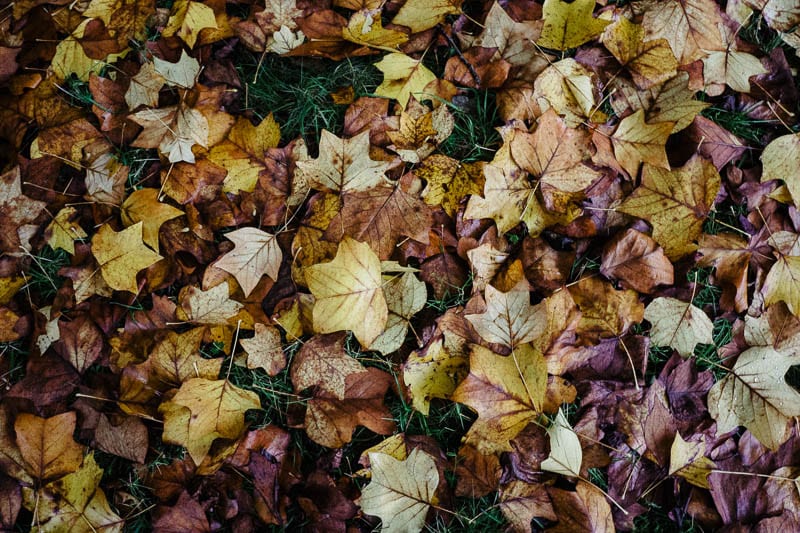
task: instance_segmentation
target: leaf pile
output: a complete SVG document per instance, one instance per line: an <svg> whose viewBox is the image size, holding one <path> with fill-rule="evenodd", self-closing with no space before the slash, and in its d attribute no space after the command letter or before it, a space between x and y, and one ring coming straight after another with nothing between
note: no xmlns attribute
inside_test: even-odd
<svg viewBox="0 0 800 533"><path fill-rule="evenodd" d="M223 0L17 0L0 11L0 404L0 527L46 531L195 531L280 529L322 531L514 530L601 531L671 528L797 530L800 517L797 483L800 341L800 136L797 80L800 10L788 0L733 0L463 2L459 0L230 2ZM344 85L322 96L344 122L312 138L284 134L276 110L252 105L261 84L281 83L276 57L290 65L338 65L363 56L380 82L367 91ZM471 157L453 149L470 128L497 125L496 146L469 146ZM464 126L480 95L490 98L498 123ZM242 58L254 58L254 73L242 68Z"/></svg>

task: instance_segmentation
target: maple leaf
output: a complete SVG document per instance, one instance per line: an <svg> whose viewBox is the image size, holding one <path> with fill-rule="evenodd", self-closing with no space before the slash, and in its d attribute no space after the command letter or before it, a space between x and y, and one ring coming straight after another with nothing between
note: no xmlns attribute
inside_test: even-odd
<svg viewBox="0 0 800 533"><path fill-rule="evenodd" d="M714 278L721 287L723 293L720 300L720 305L724 308L734 308L738 312L743 312L748 306L748 269L752 254L748 241L737 235L728 233L722 233L715 235L702 234L698 242L699 247L698 251L702 254L697 263L700 267L715 266Z"/></svg>
<svg viewBox="0 0 800 533"><path fill-rule="evenodd" d="M644 121L649 124L671 122L675 124L672 133L680 131L687 127L699 112L708 107L709 103L693 99L696 91L689 88L689 75L685 72L679 72L675 76L661 84L653 86L643 91L619 77L616 81L616 91L611 97L612 108L620 115L624 115L627 110L634 111L645 109Z"/></svg>
<svg viewBox="0 0 800 533"><path fill-rule="evenodd" d="M535 518L543 518L553 521L557 520L548 495L541 485L528 483L516 479L503 486L500 492L500 501L499 506L504 516L511 524L515 531L527 531L530 527L531 521Z"/></svg>
<svg viewBox="0 0 800 533"><path fill-rule="evenodd" d="M323 388L318 389L312 398L308 401L305 418L305 427L309 438L322 445L332 448L339 448L351 441L356 426L362 425L379 434L391 434L396 427L389 410L383 403L387 391L393 380L389 374L374 368L368 368L346 376L344 397L340 399Z"/></svg>
<svg viewBox="0 0 800 533"><path fill-rule="evenodd" d="M541 463L542 470L573 477L579 477L583 458L582 450L579 438L567 420L560 407L557 414L547 431L550 441L551 452L546 460Z"/></svg>
<svg viewBox="0 0 800 533"><path fill-rule="evenodd" d="M77 210L73 207L64 207L59 211L45 230L45 234L49 235L48 244L54 249L63 249L73 256L75 253L74 241L87 238L88 236L79 223L71 219L77 214Z"/></svg>
<svg viewBox="0 0 800 533"><path fill-rule="evenodd" d="M182 216L184 212L166 203L159 201L159 191L155 189L143 188L129 194L120 208L120 215L123 223L126 227L142 222L142 239L144 243L154 250L159 250L159 229L164 222Z"/></svg>
<svg viewBox="0 0 800 533"><path fill-rule="evenodd" d="M644 307L635 291L629 290L620 291L616 290L608 283L595 278L588 277L581 280L576 284L570 287L570 292L581 313L577 332L582 338L592 342L599 342L600 338L618 337L626 333L632 325L639 323L643 319Z"/></svg>
<svg viewBox="0 0 800 533"><path fill-rule="evenodd" d="M388 259L392 254L400 237L406 236L416 241L427 244L429 240L429 231L433 219L430 208L413 193L413 189L407 190L402 183L394 186L387 184L377 186L368 190L348 193L344 195L342 208L330 222L324 235L327 240L339 241L346 235L368 244L377 254L380 259Z"/></svg>
<svg viewBox="0 0 800 533"><path fill-rule="evenodd" d="M626 18L621 17L616 21L606 28L601 39L604 45L614 56L631 74L636 85L642 90L666 81L675 76L678 64L666 39L644 40L644 28L640 25L633 23Z"/></svg>
<svg viewBox="0 0 800 533"><path fill-rule="evenodd" d="M275 236L256 228L242 228L225 234L226 238L234 242L235 248L224 255L213 265L232 274L239 283L246 297L254 290L263 275L268 275L272 280L277 281L282 258L282 252Z"/></svg>
<svg viewBox="0 0 800 533"><path fill-rule="evenodd" d="M790 311L794 314L800 314L800 256L781 254L776 262L771 268L762 286L762 292L764 296L764 304L768 306L780 301L785 302Z"/></svg>
<svg viewBox="0 0 800 533"><path fill-rule="evenodd" d="M246 429L245 412L250 409L261 409L261 404L257 394L237 387L227 380L213 380L202 378L192 378L182 383L180 388L173 398L159 406L159 412L164 415L164 441L185 446L194 463L199 466L215 439L238 439Z"/></svg>
<svg viewBox="0 0 800 533"><path fill-rule="evenodd" d="M720 175L712 164L695 154L683 167L670 171L647 165L643 168L641 185L618 207L619 211L648 220L653 227L653 237L663 248L668 258L675 260L695 250L696 246L693 242L701 233L702 225L712 206L720 187Z"/></svg>
<svg viewBox="0 0 800 533"><path fill-rule="evenodd" d="M427 513L431 505L436 505L438 501L436 492L439 482L439 474L434 459L419 448L414 448L404 461L383 453L370 453L371 477L370 483L363 489L358 503L364 513L380 517L382 521L381 532L414 532L423 530Z"/></svg>
<svg viewBox="0 0 800 533"><path fill-rule="evenodd" d="M728 26L721 25L720 30L723 40L723 46L717 49L707 50L708 56L703 58L704 91L711 96L717 96L723 92L726 84L737 92L750 93L749 77L768 73L758 58L749 53L738 50L735 33Z"/></svg>
<svg viewBox="0 0 800 533"><path fill-rule="evenodd" d="M206 324L211 325L226 324L228 320L236 316L242 308L242 304L229 298L229 287L226 281L205 291L193 286L186 286L179 295L180 306L177 318L188 320L198 324Z"/></svg>
<svg viewBox="0 0 800 533"><path fill-rule="evenodd" d="M670 169L665 150L666 142L675 125L668 122L649 124L644 121L644 111L640 110L622 120L611 138L614 149L614 153L621 166L633 177L637 176L640 163L644 162L656 167Z"/></svg>
<svg viewBox="0 0 800 533"><path fill-rule="evenodd" d="M741 354L727 376L715 384L708 394L709 413L717 422L717 432L721 434L734 429L738 426L744 426L765 446L771 450L775 450L786 441L790 431L789 422L792 417L800 416L800 393L787 384L784 376L790 367L799 363L796 355L783 353L769 346L756 346L748 349Z"/></svg>
<svg viewBox="0 0 800 533"><path fill-rule="evenodd" d="M658 285L671 285L674 281L674 268L661 247L650 237L633 229L629 229L618 234L604 247L601 262L600 272L607 277L621 280L623 285L644 293L652 293Z"/></svg>
<svg viewBox="0 0 800 533"><path fill-rule="evenodd" d="M425 180L427 184L421 195L423 200L429 205L442 207L448 215L453 216L457 209L462 198L472 195L480 195L483 191L483 163L464 163L440 154L433 154L423 160L419 166L413 170L416 176Z"/></svg>
<svg viewBox="0 0 800 533"><path fill-rule="evenodd" d="M407 34L401 31L383 28L380 15L380 10L362 9L353 14L350 18L347 25L342 31L342 35L344 39L358 44L384 49L395 49L401 44L405 43L409 38Z"/></svg>
<svg viewBox="0 0 800 533"><path fill-rule="evenodd" d="M239 117L234 125L228 133L227 140L212 147L208 159L229 171L223 185L223 192L239 193L241 191L252 192L255 188L260 176L266 169L264 162L265 151L278 146L280 139L280 129L278 125L270 114L255 127L247 118Z"/></svg>
<svg viewBox="0 0 800 533"><path fill-rule="evenodd" d="M437 145L449 137L454 127L454 118L445 106L440 106L433 111L421 104L412 96L399 118L399 131L388 131L388 136L393 143L389 148L398 153L403 161L414 163L419 163L432 153Z"/></svg>
<svg viewBox="0 0 800 533"><path fill-rule="evenodd" d="M240 343L247 353L246 366L251 369L258 368L264 369L270 376L274 376L281 372L286 365L286 356L283 351L281 343L280 333L276 328L259 323L254 324L255 336L250 339L240 339Z"/></svg>
<svg viewBox="0 0 800 533"><path fill-rule="evenodd" d="M669 346L677 350L682 357L691 357L697 343L713 344L713 323L703 311L690 303L667 297L660 297L653 300L645 309L644 318L652 324L650 335L652 342L661 346Z"/></svg>
<svg viewBox="0 0 800 533"><path fill-rule="evenodd" d="M136 75L131 78L129 86L125 94L125 100L130 110L134 110L141 106L154 107L158 106L158 98L160 89L162 88L166 81L162 75L157 72L154 63L147 62L142 65Z"/></svg>
<svg viewBox="0 0 800 533"><path fill-rule="evenodd" d="M131 145L135 147L148 148L158 148L160 152L166 155L171 163L182 161L195 164L195 156L191 148L196 144L204 147L208 147L209 129L209 124L206 118L199 110L181 105L156 109L142 109L128 118L145 128Z"/></svg>
<svg viewBox="0 0 800 533"><path fill-rule="evenodd" d="M369 132L365 131L349 139L340 138L326 130L322 130L320 141L320 155L316 159L297 162L297 166L310 186L323 191L341 192L364 191L387 182L384 172L388 169L388 163L372 160L369 155Z"/></svg>
<svg viewBox="0 0 800 533"><path fill-rule="evenodd" d="M761 180L763 182L779 179L783 180L795 204L800 203L800 180L797 176L797 170L800 166L800 134L790 134L775 138L765 147L760 158L763 166Z"/></svg>
<svg viewBox="0 0 800 533"><path fill-rule="evenodd" d="M387 55L381 60L373 65L385 74L383 81L375 90L375 95L396 99L402 108L406 107L409 98L412 94L419 100L425 99L424 88L436 80L436 76L422 64L422 60L415 60L402 53L392 53Z"/></svg>
<svg viewBox="0 0 800 533"><path fill-rule="evenodd" d="M596 99L594 85L594 74L572 58L567 58L556 62L544 69L534 82L534 89L529 106L535 106L536 116L543 114L548 108L553 108L559 115L563 115L567 126L571 128L576 128L585 121L601 122L606 118L596 110Z"/></svg>
<svg viewBox="0 0 800 533"><path fill-rule="evenodd" d="M548 530L557 533L579 533L611 532L616 531L610 507L604 495L594 486L580 479L575 487L575 492L568 491L552 487L548 487L547 491L550 496L558 522Z"/></svg>
<svg viewBox="0 0 800 533"><path fill-rule="evenodd" d="M470 373L453 393L452 400L467 405L478 413L479 417L467 433L467 441L472 443L484 453L493 453L497 451L512 451L509 441L538 416L544 403L547 381L546 363L540 351L529 343L516 347L510 356L501 356L481 346L473 346L470 358Z"/></svg>
<svg viewBox="0 0 800 533"><path fill-rule="evenodd" d="M6 231L0 232L0 247L3 251L14 254L18 253L21 245L27 249L27 240L24 236L24 226L34 221L45 207L46 203L28 198L22 194L21 177L19 165L0 175L0 218Z"/></svg>
<svg viewBox="0 0 800 533"><path fill-rule="evenodd" d="M447 15L453 15L461 13L461 5L463 0L409 0L400 7L400 9L392 20L392 24L408 27L412 33L416 33L430 29L444 21Z"/></svg>
<svg viewBox="0 0 800 533"><path fill-rule="evenodd" d="M146 247L142 241L143 223L139 222L119 232L115 232L108 224L103 224L92 239L92 253L98 262L103 278L112 289L119 290L124 290L134 293L138 293L138 285L136 281L137 273L163 259L163 257Z"/></svg>
<svg viewBox="0 0 800 533"><path fill-rule="evenodd" d="M713 462L705 456L706 452L706 444L704 440L688 442L683 439L679 432L676 433L670 452L670 458L669 475L679 475L694 485L703 488L709 489L708 475L717 467Z"/></svg>
<svg viewBox="0 0 800 533"><path fill-rule="evenodd" d="M668 41L679 64L683 66L706 56L706 50L725 50L719 30L723 23L718 4L710 0L667 0L653 4L644 14L643 25L649 38L654 39L662 38Z"/></svg>
<svg viewBox="0 0 800 533"><path fill-rule="evenodd" d="M411 318L425 306L427 299L427 291L425 283L421 281L411 272L407 272L400 277L384 277L385 283L383 288L389 312L385 331L370 344L369 349L379 351L384 354L389 354L400 348L405 341Z"/></svg>
<svg viewBox="0 0 800 533"><path fill-rule="evenodd" d="M484 313L466 315L466 319L470 322L481 337L488 342L502 344L512 349L533 340L542 333L540 306L531 306L528 281L523 278L509 292L501 292L489 284L485 291L486 309Z"/></svg>
<svg viewBox="0 0 800 533"><path fill-rule="evenodd" d="M543 16L544 24L537 44L542 47L563 50L574 48L590 40L600 34L610 21L597 19L592 16L595 5L595 0L575 0L570 3L560 0L545 0L543 7Z"/></svg>
<svg viewBox="0 0 800 533"><path fill-rule="evenodd" d="M366 370L359 361L345 353L345 334L331 334L329 335L318 335L305 342L293 359L291 369L291 380L295 388L299 392L313 386L318 386L340 399L345 399L347 377L352 374L364 372Z"/></svg>
<svg viewBox="0 0 800 533"><path fill-rule="evenodd" d="M55 479L76 471L80 466L83 459L83 447L73 440L77 417L75 411L70 411L48 418L43 418L27 413L19 413L14 423L14 431L16 435L16 441L25 464L25 468L32 476L41 481L45 481Z"/></svg>
<svg viewBox="0 0 800 533"><path fill-rule="evenodd" d="M469 359L467 355L448 345L440 338L428 346L424 353L412 352L405 361L403 368L403 380L409 391L414 409L427 416L430 409L430 402L432 398L450 399L458 384L467 375Z"/></svg>
<svg viewBox="0 0 800 533"><path fill-rule="evenodd" d="M99 487L104 471L97 465L93 454L89 454L84 459L80 469L35 491L27 486L23 491L24 506L34 514L34 520L37 526L37 531L48 532L77 531L97 531L105 533L123 532L124 522L111 508L103 490Z"/></svg>
<svg viewBox="0 0 800 533"><path fill-rule="evenodd" d="M305 271L306 281L316 300L313 313L314 327L320 334L344 330L351 330L363 346L369 346L385 329L388 316L388 307L382 288L380 260L368 245L346 237L339 245L336 256L333 261L308 267Z"/></svg>
<svg viewBox="0 0 800 533"><path fill-rule="evenodd" d="M208 379L216 379L220 372L223 359L206 359L200 355L200 349L206 327L198 327L180 334L170 331L154 346L146 361L133 367L137 372L145 375L148 383L158 390L162 390L166 386L179 387L181 383L195 377L202 377ZM126 367L126 374L129 374Z"/></svg>

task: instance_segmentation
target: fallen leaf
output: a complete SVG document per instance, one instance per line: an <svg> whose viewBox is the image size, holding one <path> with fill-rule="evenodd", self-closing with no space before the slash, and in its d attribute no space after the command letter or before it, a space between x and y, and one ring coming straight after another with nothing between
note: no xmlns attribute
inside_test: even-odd
<svg viewBox="0 0 800 533"><path fill-rule="evenodd" d="M675 76L678 64L667 41L663 39L645 40L645 31L641 25L633 23L625 17L620 17L613 23L606 27L601 39L604 45L614 56L631 74L636 85L642 90L664 82Z"/></svg>
<svg viewBox="0 0 800 533"><path fill-rule="evenodd" d="M713 344L713 323L703 311L691 304L674 298L664 297L657 297L646 307L643 318L652 324L650 335L651 341L656 345L673 347L684 358L690 357L698 343L707 344Z"/></svg>
<svg viewBox="0 0 800 533"><path fill-rule="evenodd" d="M427 513L431 505L436 505L438 501L435 493L439 483L439 474L433 458L418 448L414 448L406 459L401 461L382 453L369 453L372 477L370 483L364 488L358 502L364 513L380 517L382 521L381 532L420 531L424 528Z"/></svg>
<svg viewBox="0 0 800 533"><path fill-rule="evenodd" d="M166 155L171 163L183 161L190 163L195 163L195 156L192 150L193 145L208 146L209 130L209 122L199 110L182 105L156 109L146 108L128 117L144 128L131 146L143 148L158 148L161 153Z"/></svg>
<svg viewBox="0 0 800 533"><path fill-rule="evenodd" d="M182 383L180 388L173 398L159 406L159 411L164 417L164 426L163 441L184 446L196 465L200 464L217 438L238 439L246 430L245 411L252 409L260 409L261 405L258 395L235 386L227 380L213 380L202 378L192 378Z"/></svg>
<svg viewBox="0 0 800 533"><path fill-rule="evenodd" d="M248 339L240 339L240 343L247 353L247 358L246 363L248 368L252 369L257 368L262 368L271 376L275 376L285 368L286 364L286 356L283 351L280 334L276 328L259 323L256 323L254 327L255 331L255 337Z"/></svg>
<svg viewBox="0 0 800 533"><path fill-rule="evenodd" d="M103 224L92 239L92 253L100 266L101 273L104 279L112 289L129 291L135 294L139 291L136 279L137 273L164 258L146 247L143 242L143 223L139 222L119 232L115 232L108 224Z"/></svg>
<svg viewBox="0 0 800 533"><path fill-rule="evenodd" d="M573 477L580 477L583 455L580 440L560 408L555 418L547 430L550 441L551 451L547 459L542 462L541 469L547 471Z"/></svg>
<svg viewBox="0 0 800 533"><path fill-rule="evenodd" d="M179 295L180 304L178 318L188 320L197 324L206 324L211 325L226 324L228 320L237 315L242 308L242 304L229 298L229 289L227 281L204 291L194 286L186 286Z"/></svg>
<svg viewBox="0 0 800 533"><path fill-rule="evenodd" d="M410 321L415 314L422 310L427 301L427 289L425 283L421 281L411 272L407 272L400 277L384 277L385 283L383 288L389 312L385 330L369 346L369 350L377 350L384 354L389 354L399 349L406 340Z"/></svg>
<svg viewBox="0 0 800 533"><path fill-rule="evenodd" d="M653 227L653 238L663 247L668 259L676 260L695 250L696 246L693 241L701 234L703 222L709 213L720 187L720 176L712 164L695 155L683 167L670 171L648 165L644 166L641 185L618 207L619 211L648 220Z"/></svg>
<svg viewBox="0 0 800 533"><path fill-rule="evenodd" d="M670 452L670 464L668 472L669 475L677 475L685 479L693 485L707 489L709 488L708 476L716 466L713 461L706 457L706 444L703 440L687 442L681 437L680 433L676 433Z"/></svg>
<svg viewBox="0 0 800 533"><path fill-rule="evenodd" d="M543 406L547 383L546 363L540 351L528 343L516 348L510 356L501 356L481 346L473 346L470 358L470 373L453 393L451 400L465 404L477 412L479 417L469 430L466 439L483 453L493 453L501 451L511 451L510 441L539 415Z"/></svg>
<svg viewBox="0 0 800 533"><path fill-rule="evenodd" d="M723 24L719 6L711 0L667 0L654 5L644 13L643 25L650 39L667 39L680 66L686 65L706 56L708 50L725 50L719 29Z"/></svg>
<svg viewBox="0 0 800 533"><path fill-rule="evenodd" d="M468 374L469 357L446 346L441 339L428 346L424 354L416 351L409 354L403 367L403 380L409 391L414 409L427 416L430 409L430 402L433 398L450 399L460 381Z"/></svg>
<svg viewBox="0 0 800 533"><path fill-rule="evenodd" d="M556 525L548 529L555 533L588 533L611 532L616 531L610 507L604 495L594 486L579 479L574 492L551 487L547 490L552 502L555 514L558 518Z"/></svg>
<svg viewBox="0 0 800 533"><path fill-rule="evenodd" d="M389 166L384 162L372 160L369 155L369 132L365 131L350 139L342 139L325 130L321 132L320 147L320 156L316 159L297 162L297 166L310 186L323 191L344 192L366 191L386 182L385 172Z"/></svg>
<svg viewBox="0 0 800 533"><path fill-rule="evenodd" d="M43 482L55 479L77 471L83 460L83 447L73 440L77 417L75 411L70 411L48 418L43 418L27 413L19 413L14 423L14 430L18 447L25 462L25 469L35 478Z"/></svg>
<svg viewBox="0 0 800 533"><path fill-rule="evenodd" d="M380 10L363 9L356 12L350 17L347 27L343 28L342 33L343 38L354 43L385 49L395 49L400 45L408 41L408 35L401 31L383 28L380 14Z"/></svg>
<svg viewBox="0 0 800 533"><path fill-rule="evenodd" d="M177 63L168 62L157 57L153 57L153 68L156 73L160 74L164 81L172 85L189 89L195 85L198 76L200 72L200 66L198 61L182 50L180 58ZM144 80L144 84L140 83L142 87L146 87L151 84L155 88L157 81L148 75ZM137 76L140 76L146 65L145 63ZM153 107L157 106L157 102L149 104ZM160 84L155 91L156 92L160 89ZM137 107L130 105L131 109Z"/></svg>
<svg viewBox="0 0 800 533"><path fill-rule="evenodd" d="M662 249L652 238L638 231L629 228L624 232L618 234L604 246L601 262L600 272L605 276L614 279L620 279L624 286L644 293L651 293L660 285L671 285L674 281L674 268Z"/></svg>
<svg viewBox="0 0 800 533"><path fill-rule="evenodd" d="M77 221L71 220L78 212L74 207L64 207L59 211L45 230L45 234L49 235L48 244L54 249L63 249L73 256L75 253L74 241L84 239L89 237Z"/></svg>
<svg viewBox="0 0 800 533"><path fill-rule="evenodd" d="M800 166L800 134L791 134L778 137L770 142L764 149L760 158L763 166L761 182L766 182L779 179L784 181L796 206L800 201L800 181L797 177L797 170Z"/></svg>
<svg viewBox="0 0 800 533"><path fill-rule="evenodd" d="M305 276L310 290L316 299L313 312L314 328L320 333L329 333L344 330L351 330L363 346L369 346L385 329L388 316L388 308L383 291L379 259L368 245L346 237L339 245L335 259L331 262L307 267Z"/></svg>
<svg viewBox="0 0 800 533"><path fill-rule="evenodd" d="M674 127L673 123L665 122L649 124L644 121L644 110L639 110L621 121L611 138L616 158L629 175L634 177L638 174L639 166L643 162L653 166L665 169L670 169L665 149L667 139Z"/></svg>
<svg viewBox="0 0 800 533"><path fill-rule="evenodd" d="M123 224L127 227L142 222L142 241L155 251L159 251L159 229L164 222L184 215L183 211L159 200L159 191L155 189L143 188L129 194L120 208L120 213Z"/></svg>
<svg viewBox="0 0 800 533"><path fill-rule="evenodd" d="M539 46L560 50L567 50L578 46L590 40L600 34L610 21L594 18L592 14L596 3L595 0L575 0L570 3L560 0L545 0L543 8L543 15L544 25L537 43Z"/></svg>
<svg viewBox="0 0 800 533"><path fill-rule="evenodd" d="M516 479L501 488L499 506L504 516L510 523L516 532L530 531L531 521L536 518L542 518L554 521L558 518L553 509L550 499L543 485L527 483Z"/></svg>
<svg viewBox="0 0 800 533"><path fill-rule="evenodd" d="M242 288L245 297L249 296L258 284L264 274L274 281L278 281L278 275L283 257L275 235L268 233L256 228L245 227L225 234L226 238L234 242L235 248L221 257L214 265L219 268L233 275Z"/></svg>
<svg viewBox="0 0 800 533"><path fill-rule="evenodd" d="M453 15L461 13L461 5L463 0L436 0L432 1L422 0L409 0L402 5L400 9L392 20L392 24L408 27L412 33L416 33L427 30L443 22L447 15Z"/></svg>
<svg viewBox="0 0 800 533"><path fill-rule="evenodd" d="M426 96L424 89L430 83L436 80L436 76L422 64L422 60L415 60L402 53L389 53L382 60L374 64L384 75L383 81L375 90L375 95L396 99L402 108L406 107L409 97L413 95L418 100L424 100Z"/></svg>

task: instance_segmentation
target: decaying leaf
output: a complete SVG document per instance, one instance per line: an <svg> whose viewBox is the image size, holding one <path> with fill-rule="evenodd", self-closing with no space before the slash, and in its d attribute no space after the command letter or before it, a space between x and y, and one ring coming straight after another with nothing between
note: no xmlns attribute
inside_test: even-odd
<svg viewBox="0 0 800 533"><path fill-rule="evenodd" d="M138 272L154 264L164 258L143 244L143 222L138 222L119 232L115 232L109 225L102 226L92 240L92 253L98 262L103 278L110 287L116 290L124 290L134 293L138 292L138 285L136 279Z"/></svg>
<svg viewBox="0 0 800 533"><path fill-rule="evenodd" d="M652 324L650 336L654 344L664 346L669 346L675 349L684 357L690 357L698 343L713 344L713 323L703 311L690 303L667 297L660 297L653 300L645 309L644 318Z"/></svg>

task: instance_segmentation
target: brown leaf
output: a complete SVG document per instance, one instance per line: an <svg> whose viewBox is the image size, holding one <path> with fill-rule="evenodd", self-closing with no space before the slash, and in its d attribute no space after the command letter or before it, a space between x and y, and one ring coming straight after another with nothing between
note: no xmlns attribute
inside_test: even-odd
<svg viewBox="0 0 800 533"><path fill-rule="evenodd" d="M160 533L180 533L190 531L200 533L209 533L212 531L204 510L199 503L185 490L183 490L174 506L168 507L160 506L156 512L156 517L153 523L153 530Z"/></svg>
<svg viewBox="0 0 800 533"><path fill-rule="evenodd" d="M583 481L579 481L574 492L548 487L547 491L551 498L555 514L558 519L557 524L549 530L560 533L567 533L584 532L588 533L611 532L615 531L610 507L604 496L593 486Z"/></svg>
<svg viewBox="0 0 800 533"><path fill-rule="evenodd" d="M26 470L33 476L43 482L57 478L78 470L83 460L83 447L73 440L76 423L76 414L73 410L48 418L43 418L25 413L18 414L14 424L17 444L25 461Z"/></svg>
<svg viewBox="0 0 800 533"><path fill-rule="evenodd" d="M628 229L624 232L619 233L604 246L600 270L603 275L613 279L619 279L624 286L645 293L651 293L660 285L671 285L674 281L674 267L664 253L662 248L649 236L633 229Z"/></svg>

